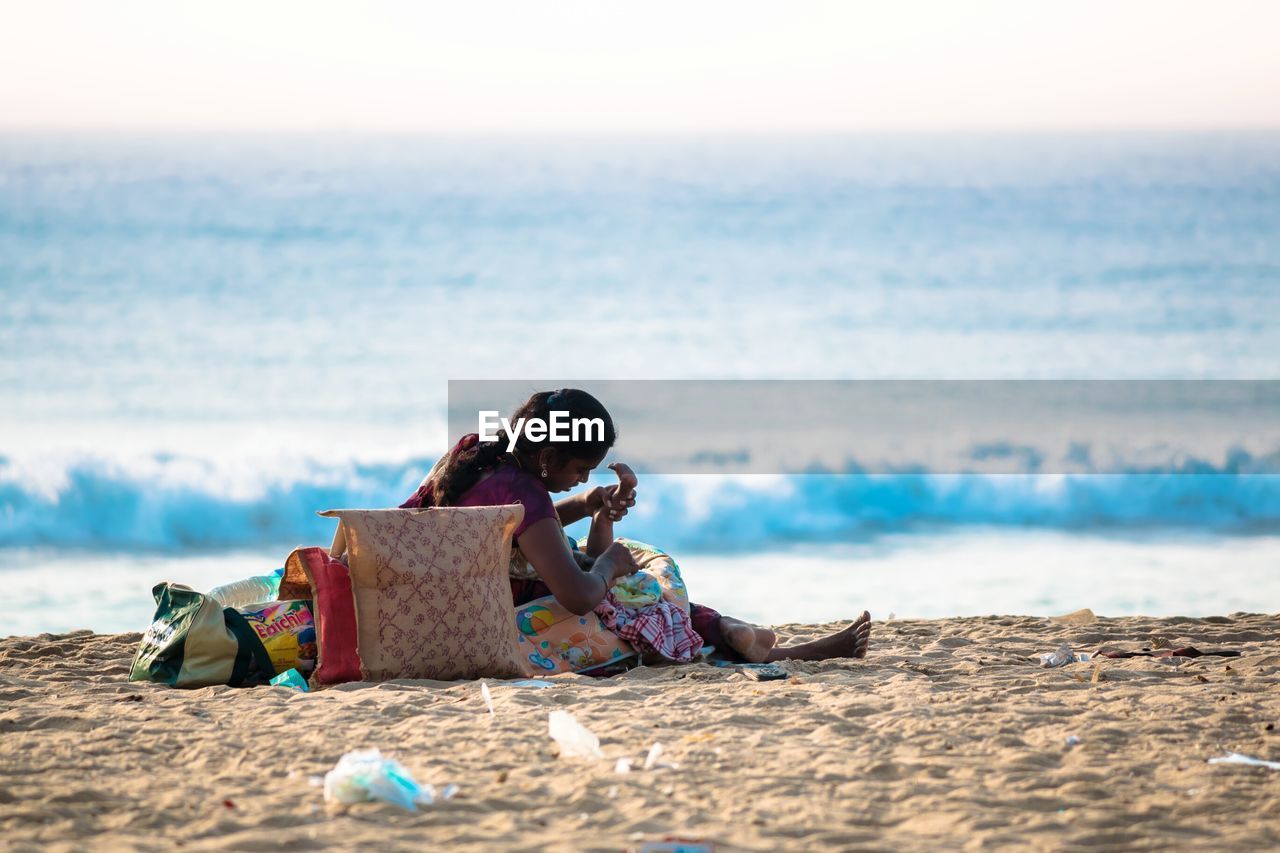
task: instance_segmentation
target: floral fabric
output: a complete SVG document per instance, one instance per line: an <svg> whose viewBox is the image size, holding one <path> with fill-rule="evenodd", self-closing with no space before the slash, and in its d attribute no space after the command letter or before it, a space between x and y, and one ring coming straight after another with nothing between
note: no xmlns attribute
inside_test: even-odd
<svg viewBox="0 0 1280 853"><path fill-rule="evenodd" d="M526 580L534 580L537 576L518 546L518 537L532 524L546 518L559 518L549 492L536 477L510 464L501 464L463 495L457 505L465 507L520 504L524 509L524 516L514 531L508 569L510 577ZM431 496L428 477L414 494L402 504L400 508L418 508L431 505Z"/></svg>

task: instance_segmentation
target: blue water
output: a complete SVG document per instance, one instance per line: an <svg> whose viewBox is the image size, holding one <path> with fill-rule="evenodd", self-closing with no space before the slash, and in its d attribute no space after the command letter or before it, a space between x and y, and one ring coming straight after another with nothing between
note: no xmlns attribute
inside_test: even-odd
<svg viewBox="0 0 1280 853"><path fill-rule="evenodd" d="M840 138L465 138L161 135L149 137L0 134L0 562L18 549L175 555L326 540L331 526L314 509L399 503L446 445L445 381L452 378L566 378L1275 378L1280 361L1280 135L931 135ZM627 534L710 553L994 526L1093 533L1263 535L1280 533L1280 477L1223 475L1196 477L799 478L780 482L651 480Z"/></svg>

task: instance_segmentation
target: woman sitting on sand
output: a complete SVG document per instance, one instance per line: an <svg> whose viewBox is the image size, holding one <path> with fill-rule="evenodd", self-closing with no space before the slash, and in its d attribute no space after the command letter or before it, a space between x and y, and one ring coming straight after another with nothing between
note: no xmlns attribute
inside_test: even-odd
<svg viewBox="0 0 1280 853"><path fill-rule="evenodd" d="M566 412L568 419L599 419L604 423L603 437L589 436L577 441L534 441L522 430L512 451L507 453L507 441L480 442L477 433L464 436L433 468L415 494L401 508L522 504L525 516L514 532L511 587L516 607L549 594L572 613L583 615L598 607L618 580L639 570L628 548L614 541L613 526L635 503L636 478L625 464L611 465L621 480L618 485L599 486L553 504L550 493L567 491L588 481L589 474L601 463L617 437L613 423L605 407L589 393L575 389L536 393L510 417L510 423L532 419L551 424L551 412ZM866 657L871 624L867 611L841 631L810 642L779 648L774 632L719 613L708 607L691 603L690 619L693 631L723 654L750 662ZM571 551L562 528L589 516L592 520L584 551Z"/></svg>

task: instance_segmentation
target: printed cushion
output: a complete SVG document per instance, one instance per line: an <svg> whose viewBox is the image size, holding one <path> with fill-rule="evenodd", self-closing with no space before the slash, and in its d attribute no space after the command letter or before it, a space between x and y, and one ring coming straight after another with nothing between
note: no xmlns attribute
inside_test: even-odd
<svg viewBox="0 0 1280 853"><path fill-rule="evenodd" d="M329 510L319 515L338 518L345 541L354 602L358 654L362 679L376 681L399 678L448 680L524 676L526 668L517 652L516 623L507 573L512 536L524 510L517 504L508 506L370 510Z"/></svg>

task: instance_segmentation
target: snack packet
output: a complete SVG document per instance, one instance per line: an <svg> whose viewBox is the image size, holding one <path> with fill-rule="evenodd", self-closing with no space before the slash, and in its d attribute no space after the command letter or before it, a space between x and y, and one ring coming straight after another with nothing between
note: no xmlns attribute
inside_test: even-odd
<svg viewBox="0 0 1280 853"><path fill-rule="evenodd" d="M282 673L290 669L297 669L302 675L308 675L315 668L317 653L317 642L310 602L303 600L287 600L254 605L239 610L263 644L277 673Z"/></svg>

